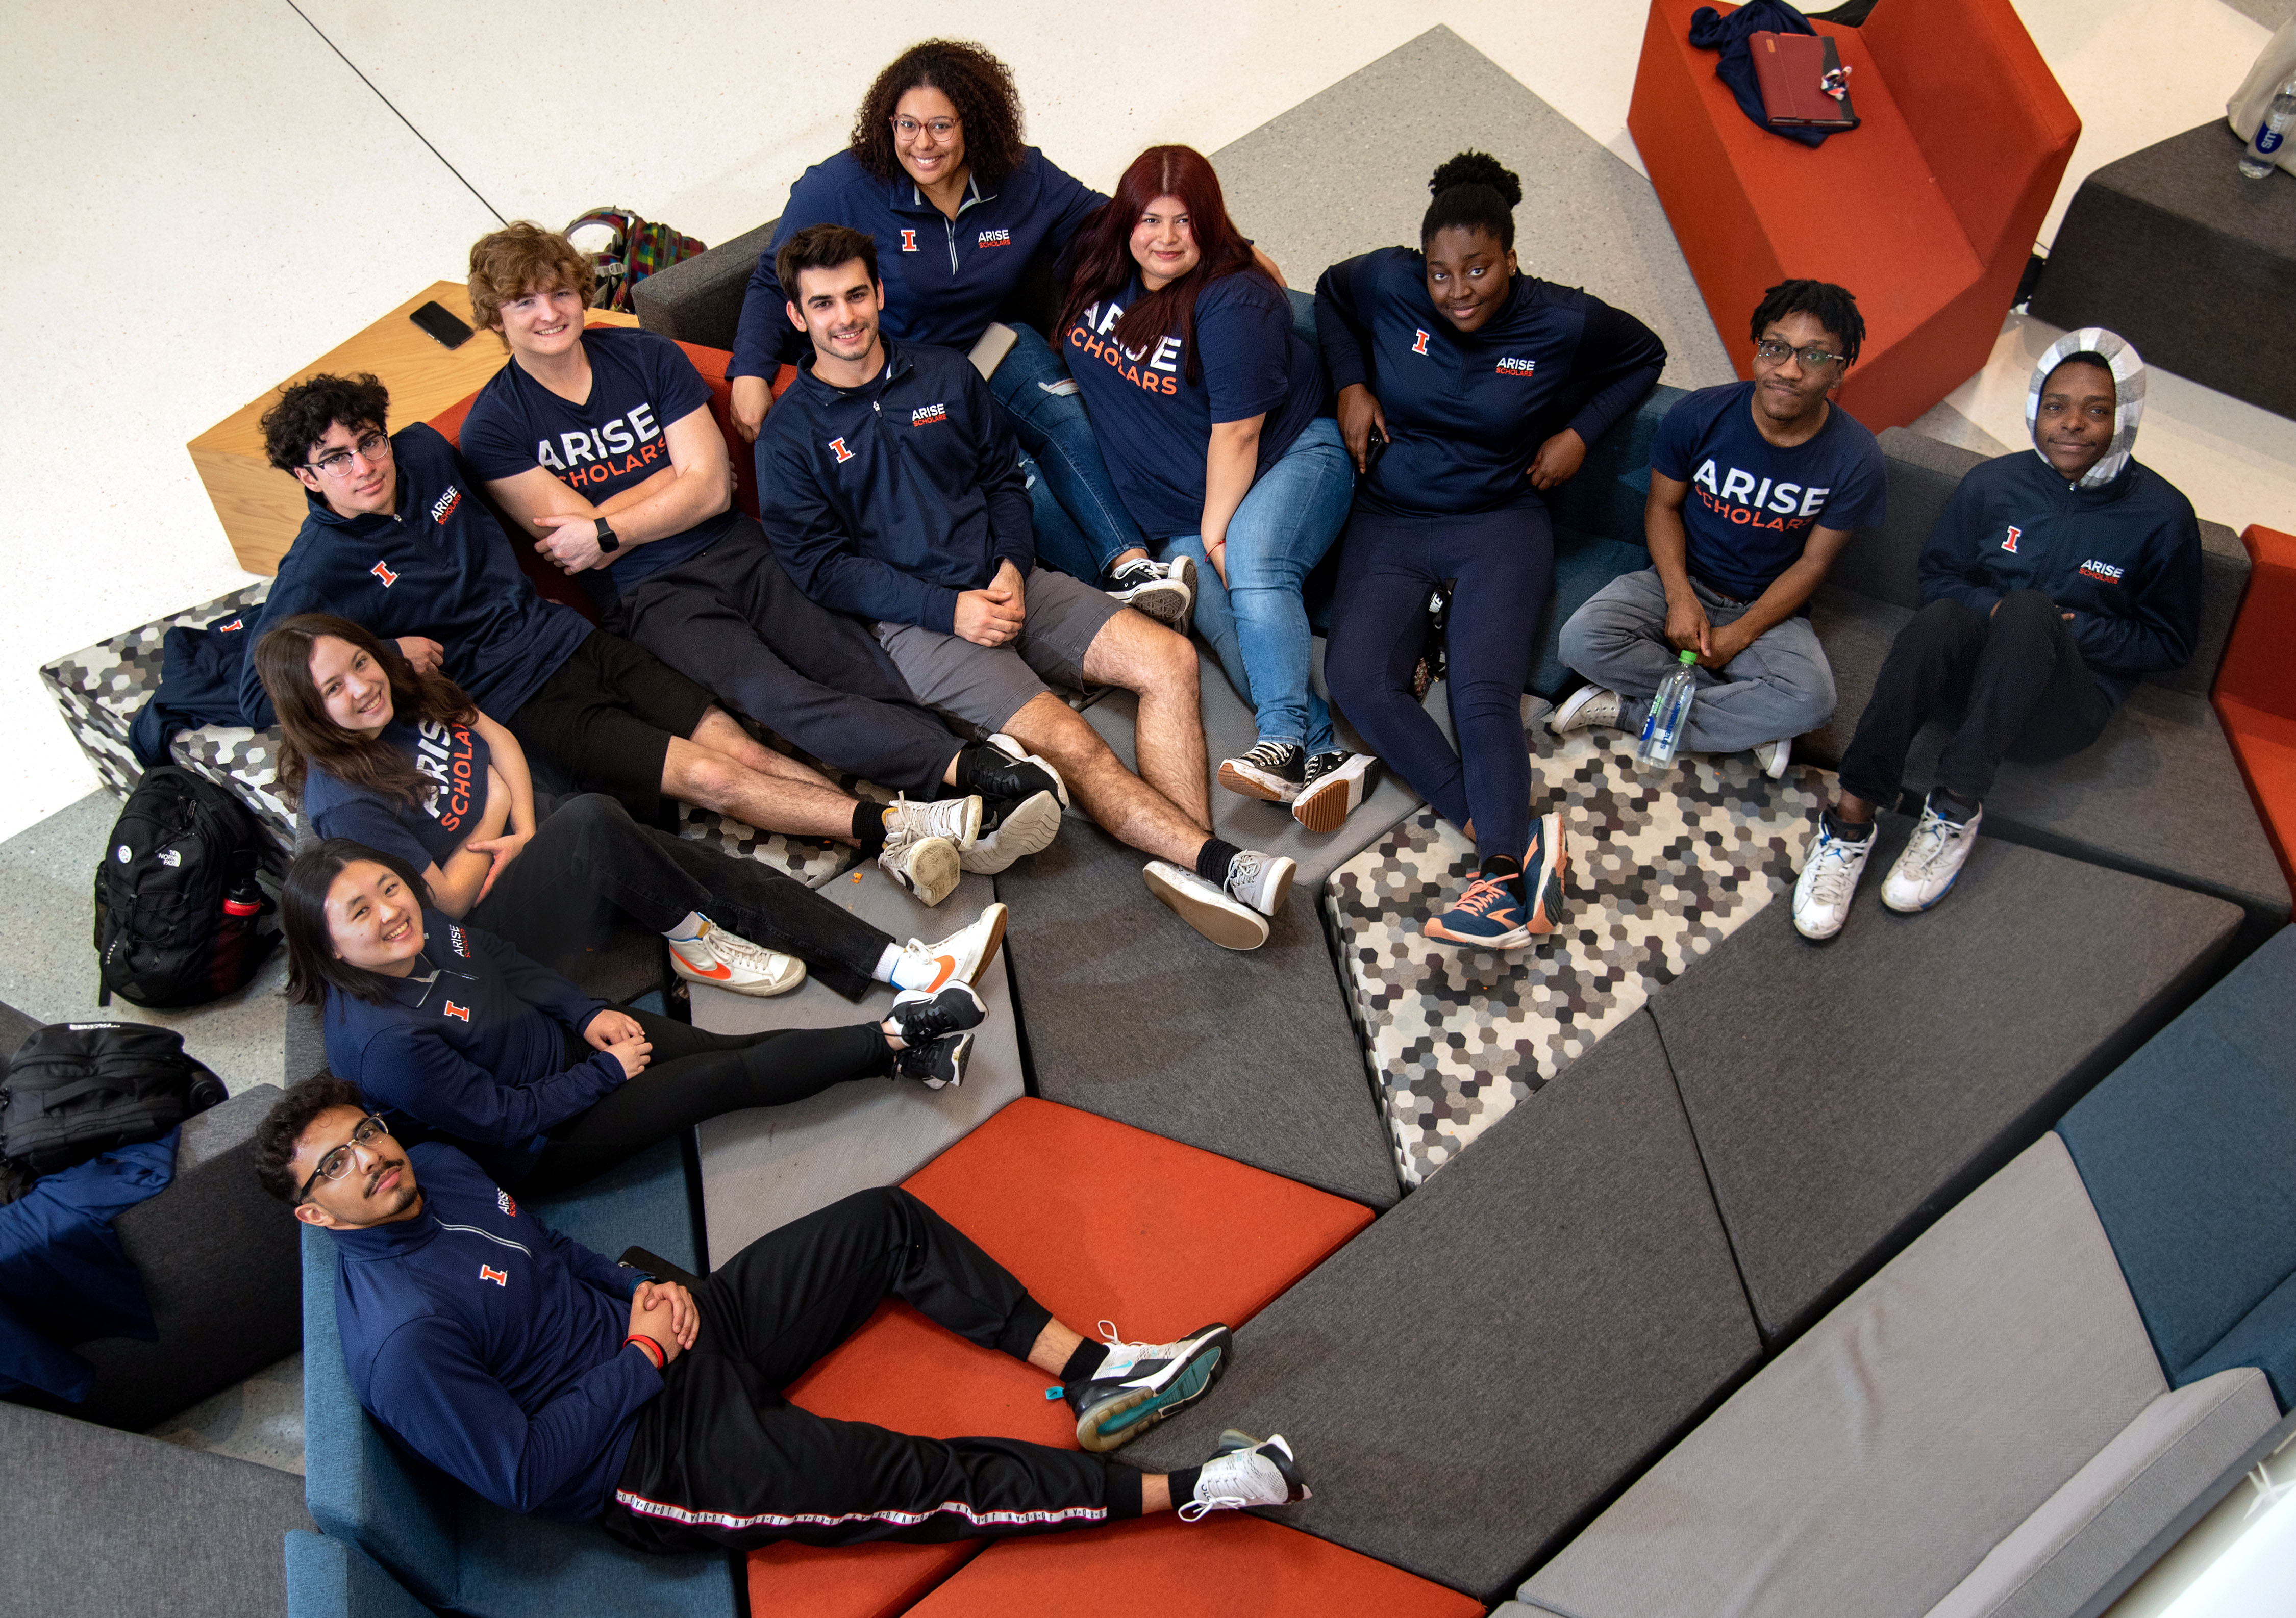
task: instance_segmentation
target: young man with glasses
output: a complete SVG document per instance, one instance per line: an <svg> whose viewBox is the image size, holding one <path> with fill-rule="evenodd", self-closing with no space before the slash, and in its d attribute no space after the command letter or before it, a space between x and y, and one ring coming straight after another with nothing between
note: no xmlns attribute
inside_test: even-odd
<svg viewBox="0 0 2296 1618"><path fill-rule="evenodd" d="M1288 1443L1230 1433L1201 1467L1149 1475L1102 1457L1202 1394L1233 1352L1229 1328L1212 1324L1172 1344L1090 1342L1054 1318L1001 1266L914 1197L896 1188L865 1191L765 1235L693 1288L625 1268L550 1230L458 1151L438 1141L404 1148L362 1108L354 1087L324 1075L292 1086L258 1129L258 1173L266 1189L335 1240L335 1314L347 1369L365 1410L410 1449L504 1509L600 1526L622 1543L650 1553L745 1550L783 1539L825 1546L886 1540L939 1541L1069 1528L1170 1510L1193 1521L1213 1510L1283 1504L1308 1495ZM934 1440L813 1416L779 1394L894 1296L976 1344L1002 1351L1060 1380L1077 1421L1079 1451L996 1438Z"/></svg>
<svg viewBox="0 0 2296 1618"><path fill-rule="evenodd" d="M1884 519L1885 465L1874 435L1830 400L1863 343L1864 323L1851 292L1828 282L1792 279L1769 289L1752 315L1753 380L1694 391L1670 410L1653 440L1644 534L1653 567L1613 580L1570 617L1561 634L1562 658L1588 682L1559 707L1548 723L1558 734L1598 724L1639 731L1652 698L1685 651L1696 652L1698 691L1681 745L1685 751L1752 751L1769 777L1784 775L1794 738L1825 723L1836 703L1832 669L1802 609L1854 530Z"/></svg>
<svg viewBox="0 0 2296 1618"><path fill-rule="evenodd" d="M387 433L388 391L377 378L318 374L290 386L261 420L268 460L305 486L309 514L284 559L249 643L299 612L333 612L393 642L418 670L443 669L481 711L501 721L525 749L582 787L616 797L641 823L660 824L667 798L718 810L758 829L849 843L877 854L888 873L932 904L955 888L972 835L946 822L961 808L977 827L978 799L886 806L859 802L810 768L758 742L700 686L647 652L535 592L489 508L471 492L451 445L424 422ZM258 730L276 722L252 658L241 676L242 717Z"/></svg>

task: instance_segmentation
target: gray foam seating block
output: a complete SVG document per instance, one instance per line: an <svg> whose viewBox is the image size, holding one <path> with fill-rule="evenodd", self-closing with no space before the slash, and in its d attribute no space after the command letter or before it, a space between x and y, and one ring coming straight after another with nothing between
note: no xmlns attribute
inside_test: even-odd
<svg viewBox="0 0 2296 1618"><path fill-rule="evenodd" d="M779 222L775 219L691 257L660 269L632 286L632 303L642 326L677 340L731 351L749 279Z"/></svg>
<svg viewBox="0 0 2296 1618"><path fill-rule="evenodd" d="M1948 899L1923 915L1899 916L1881 905L1882 875L1907 839L1909 821L1887 814L1847 926L1830 944L1812 944L1792 930L1790 904L1774 903L1651 1000L1756 1316L1772 1344L1791 1340L1978 1182L2017 1152L2187 1002L2208 980L2241 919L2237 909L2214 898L1982 836Z"/></svg>
<svg viewBox="0 0 2296 1618"><path fill-rule="evenodd" d="M755 1109L712 1119L698 1128L709 1261L716 1268L759 1236L859 1189L898 1183L1024 1091L1016 1019L1003 952L974 985L988 1007L962 1086L934 1091L911 1081L861 1078L785 1107ZM692 986L693 1025L717 1033L842 1026L884 1017L894 991L879 984L857 1004L810 979L791 994L765 999L741 996L704 984ZM927 909L898 886L872 861L821 889L823 895L904 942L914 936L931 943L972 922L994 897L989 878L970 874L938 908Z"/></svg>
<svg viewBox="0 0 2296 1618"><path fill-rule="evenodd" d="M295 1352L300 1339L298 1228L256 1181L254 1132L283 1091L268 1084L253 1087L182 1124L174 1178L165 1191L123 1212L113 1222L124 1250L141 1275L159 1333L157 1342L104 1337L78 1347L98 1374L86 1401L69 1408L85 1421L139 1432Z"/></svg>
<svg viewBox="0 0 2296 1618"><path fill-rule="evenodd" d="M2060 1138L2049 1133L2014 1159L1740 1390L1521 1588L1525 1609L1586 1618L1710 1618L1718 1614L2030 1618L2096 1610L2087 1604L2185 1501L2203 1491L2278 1418L2261 1373L2248 1369L2170 1393L2083 1185Z"/></svg>
<svg viewBox="0 0 2296 1618"><path fill-rule="evenodd" d="M2064 328L2105 325L2137 347L2148 363L2284 416L2296 416L2296 380L2285 361L2296 343L2296 186L2243 178L2236 170L2243 142L2217 116L2202 125L2099 168L2081 182L2058 229L2030 307L2034 317Z"/></svg>
<svg viewBox="0 0 2296 1618"><path fill-rule="evenodd" d="M285 1611L283 1535L309 1526L300 1477L273 1468L0 1402L0 1504L10 1527L0 1538L0 1584L8 1611L58 1618L108 1618L160 1612L184 1618L229 1618Z"/></svg>
<svg viewBox="0 0 2296 1618"><path fill-rule="evenodd" d="M1986 801L1987 831L2005 838L2210 894L2242 906L2249 914L2238 947L2243 953L2288 918L2291 893L2208 696L2251 569L2247 552L2229 528L2202 522L2202 619L2194 657L2185 666L2142 680L2095 745L2070 758L2043 765L2006 764ZM1985 458L1895 428L1881 435L1889 462L1889 519L1882 528L1858 532L1812 603L1811 621L1826 650L1840 696L1828 725L1799 740L1796 756L1835 765L1849 744L1894 639L1921 604L1915 567L1931 525L1963 474ZM1909 805L1931 785L1947 731L1932 723L1915 742L1906 780Z"/></svg>
<svg viewBox="0 0 2296 1618"><path fill-rule="evenodd" d="M1000 875L997 890L1013 909L1006 946L1018 987L1037 1092L1046 1099L1116 1120L1381 1208L1399 1194L1333 965L1317 921L1314 890L1297 881L1265 944L1250 952L1227 952L1201 936L1148 893L1141 875L1144 857L1072 816L1052 847Z"/></svg>
<svg viewBox="0 0 2296 1618"><path fill-rule="evenodd" d="M1570 1072L1504 1119L1478 1147L1296 1284L1237 1333L1233 1367L1201 1402L1128 1446L1123 1458L1153 1471L1201 1462L1226 1426L1291 1439L1316 1494L1274 1520L1490 1600L1571 1532L1759 1358L1759 1345L1659 1042L1647 1015L1637 1013Z"/></svg>

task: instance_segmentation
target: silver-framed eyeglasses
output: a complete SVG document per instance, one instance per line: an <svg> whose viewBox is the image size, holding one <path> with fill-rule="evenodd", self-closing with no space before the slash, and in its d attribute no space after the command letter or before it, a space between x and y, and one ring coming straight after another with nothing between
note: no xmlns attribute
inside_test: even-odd
<svg viewBox="0 0 2296 1618"><path fill-rule="evenodd" d="M936 143L946 143L961 126L961 118L940 118L922 121L904 116L897 116L890 120L896 136L904 143L914 143L921 131L929 131Z"/></svg>
<svg viewBox="0 0 2296 1618"><path fill-rule="evenodd" d="M1812 346L1796 348L1786 343L1772 339L1764 339L1755 344L1755 354L1759 359L1771 364L1780 363L1790 354L1795 355L1804 368L1814 371L1830 364L1845 363L1845 356Z"/></svg>
<svg viewBox="0 0 2296 1618"><path fill-rule="evenodd" d="M349 475L354 451L350 449L340 449L305 464L328 477L339 479ZM390 455L390 439L379 432L370 432L358 440L355 447L356 453L372 465L389 459Z"/></svg>
<svg viewBox="0 0 2296 1618"><path fill-rule="evenodd" d="M314 1184L321 1179L338 1182L348 1174L355 1164L355 1148L367 1147L377 1138L388 1132L388 1127L381 1118L369 1115L363 1117L356 1126L348 1141L333 1148L322 1158L311 1176L307 1179L298 1197L299 1201L308 1197Z"/></svg>

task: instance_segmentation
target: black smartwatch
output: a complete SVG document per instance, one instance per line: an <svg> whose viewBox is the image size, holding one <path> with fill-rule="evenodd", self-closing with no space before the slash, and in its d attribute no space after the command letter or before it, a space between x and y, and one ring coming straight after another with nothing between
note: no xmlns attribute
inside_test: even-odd
<svg viewBox="0 0 2296 1618"><path fill-rule="evenodd" d="M601 552L606 553L612 553L619 550L621 542L604 517L597 517L595 520L595 533L596 542Z"/></svg>

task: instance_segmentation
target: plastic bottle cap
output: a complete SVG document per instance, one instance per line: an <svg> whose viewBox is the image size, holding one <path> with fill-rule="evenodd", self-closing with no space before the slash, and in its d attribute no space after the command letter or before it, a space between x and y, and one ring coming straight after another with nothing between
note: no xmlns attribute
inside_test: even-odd
<svg viewBox="0 0 2296 1618"><path fill-rule="evenodd" d="M1678 661L1684 665L1691 665L1696 663L1699 654L1693 650L1685 650L1678 653Z"/></svg>
<svg viewBox="0 0 2296 1618"><path fill-rule="evenodd" d="M253 916L260 913L260 901L250 901L226 897L224 902L223 908L226 913L236 916Z"/></svg>

